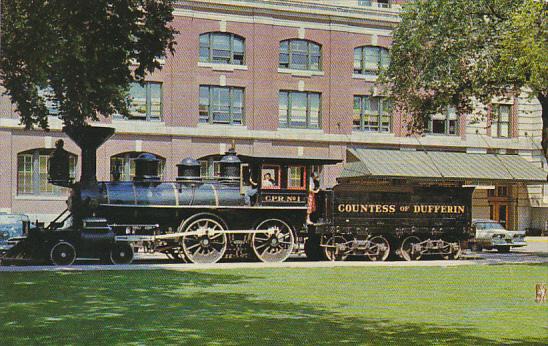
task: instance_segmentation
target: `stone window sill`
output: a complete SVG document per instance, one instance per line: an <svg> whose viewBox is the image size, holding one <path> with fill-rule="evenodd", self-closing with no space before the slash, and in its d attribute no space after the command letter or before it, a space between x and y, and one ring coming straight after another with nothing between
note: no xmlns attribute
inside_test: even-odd
<svg viewBox="0 0 548 346"><path fill-rule="evenodd" d="M61 196L41 195L15 195L14 198L15 200L19 200L40 201L66 201L69 195L65 196Z"/></svg>
<svg viewBox="0 0 548 346"><path fill-rule="evenodd" d="M210 68L214 71L227 72L232 72L236 70L240 70L247 71L248 69L247 65L240 65L228 64L216 63L202 62L198 62L198 67Z"/></svg>
<svg viewBox="0 0 548 346"><path fill-rule="evenodd" d="M354 79L358 79L366 81L374 82L377 80L377 76L371 76L359 74L352 74L352 78Z"/></svg>
<svg viewBox="0 0 548 346"><path fill-rule="evenodd" d="M296 77L305 77L320 76L324 76L324 72L322 71L306 70L302 70L283 68L278 68L278 72L280 73L289 74Z"/></svg>

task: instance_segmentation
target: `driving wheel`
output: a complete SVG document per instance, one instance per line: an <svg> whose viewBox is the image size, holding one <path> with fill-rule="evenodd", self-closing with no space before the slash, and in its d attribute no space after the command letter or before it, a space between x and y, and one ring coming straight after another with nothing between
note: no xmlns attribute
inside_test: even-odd
<svg viewBox="0 0 548 346"><path fill-rule="evenodd" d="M181 244L185 255L188 260L193 263L200 263L205 264L218 262L223 256L227 247L227 237L225 233L220 233L226 229L219 221L209 217L203 217L189 223L183 232L195 232L198 234L183 236Z"/></svg>
<svg viewBox="0 0 548 346"><path fill-rule="evenodd" d="M266 232L258 232L254 234L251 241L253 250L258 259L264 262L281 262L286 260L292 252L294 245L294 236L291 227L284 221L277 219L269 219L263 221L255 227L256 230L266 230Z"/></svg>
<svg viewBox="0 0 548 346"><path fill-rule="evenodd" d="M390 246L388 241L385 237L381 236L373 236L369 241L369 246L366 253L368 258L372 261L384 261L388 258L390 251Z"/></svg>

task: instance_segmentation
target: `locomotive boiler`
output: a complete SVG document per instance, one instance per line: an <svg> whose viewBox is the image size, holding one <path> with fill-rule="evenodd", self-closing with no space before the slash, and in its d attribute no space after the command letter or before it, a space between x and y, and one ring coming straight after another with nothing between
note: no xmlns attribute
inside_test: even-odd
<svg viewBox="0 0 548 346"><path fill-rule="evenodd" d="M192 158L185 158L177 166L176 181L162 181L159 172L159 160L152 154L144 153L135 158L135 178L131 181L120 181L120 175L114 166L112 181L96 181L96 149L113 135L113 128L85 126L65 129L66 134L82 149L82 169L80 182L73 182L68 175L68 157L61 144L50 158L50 183L70 188L67 209L45 228L34 228L29 231L27 238L11 249L2 260L3 264L26 260L64 265L72 264L76 258L97 258L106 263L122 264L131 262L137 247L193 263L214 263L224 258L254 258L264 262L282 262L302 247L309 259L343 260L351 256L364 256L370 260L383 261L391 255L408 260L417 260L426 255L437 255L446 258L458 258L461 251L460 242L468 238L471 219L471 189L456 186L446 187L429 184L404 184L392 181L351 183L342 181L336 186L313 195L316 207L311 224L307 224L307 213L310 201L311 175L320 166L340 163L337 159L240 155L233 148L223 154L202 158L218 163L219 173L213 178L201 176L200 163Z"/></svg>

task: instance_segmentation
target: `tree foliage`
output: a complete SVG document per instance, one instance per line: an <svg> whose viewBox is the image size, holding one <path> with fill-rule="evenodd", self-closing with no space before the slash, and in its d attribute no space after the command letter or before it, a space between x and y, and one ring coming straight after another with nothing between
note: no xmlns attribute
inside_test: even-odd
<svg viewBox="0 0 548 346"><path fill-rule="evenodd" d="M127 94L128 84L134 81L142 82L146 74L161 68L158 58L174 52L174 36L177 32L169 24L173 18L173 0L2 0L1 13L0 82L5 88L21 117L21 121L28 130L36 125L48 129L48 111L46 105L47 98L54 98L59 104L59 113L65 125L72 126L84 125L88 120L97 120L100 115L107 117L115 113L128 114Z"/></svg>
<svg viewBox="0 0 548 346"><path fill-rule="evenodd" d="M548 154L548 66L547 3L543 0L415 0L404 6L401 22L394 32L394 41L391 51L391 64L382 76L381 81L388 84L395 106L405 113L411 115L408 126L411 131L422 131L431 115L442 112L448 105L454 106L462 114L485 115L484 109L477 104L487 105L496 97L503 97L525 91L540 101L543 111L543 148Z"/></svg>

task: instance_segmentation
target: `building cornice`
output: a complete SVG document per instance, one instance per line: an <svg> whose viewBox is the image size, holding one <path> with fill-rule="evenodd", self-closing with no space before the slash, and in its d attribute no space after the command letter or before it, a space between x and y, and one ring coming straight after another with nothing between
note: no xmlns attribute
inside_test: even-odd
<svg viewBox="0 0 548 346"><path fill-rule="evenodd" d="M283 20L329 24L338 24L388 30L392 30L400 20L398 9L366 8L362 9L349 7L301 2L283 1L229 0L178 0L175 6L175 15L186 15L189 10L195 12L207 12L238 16L264 17L279 20Z"/></svg>

